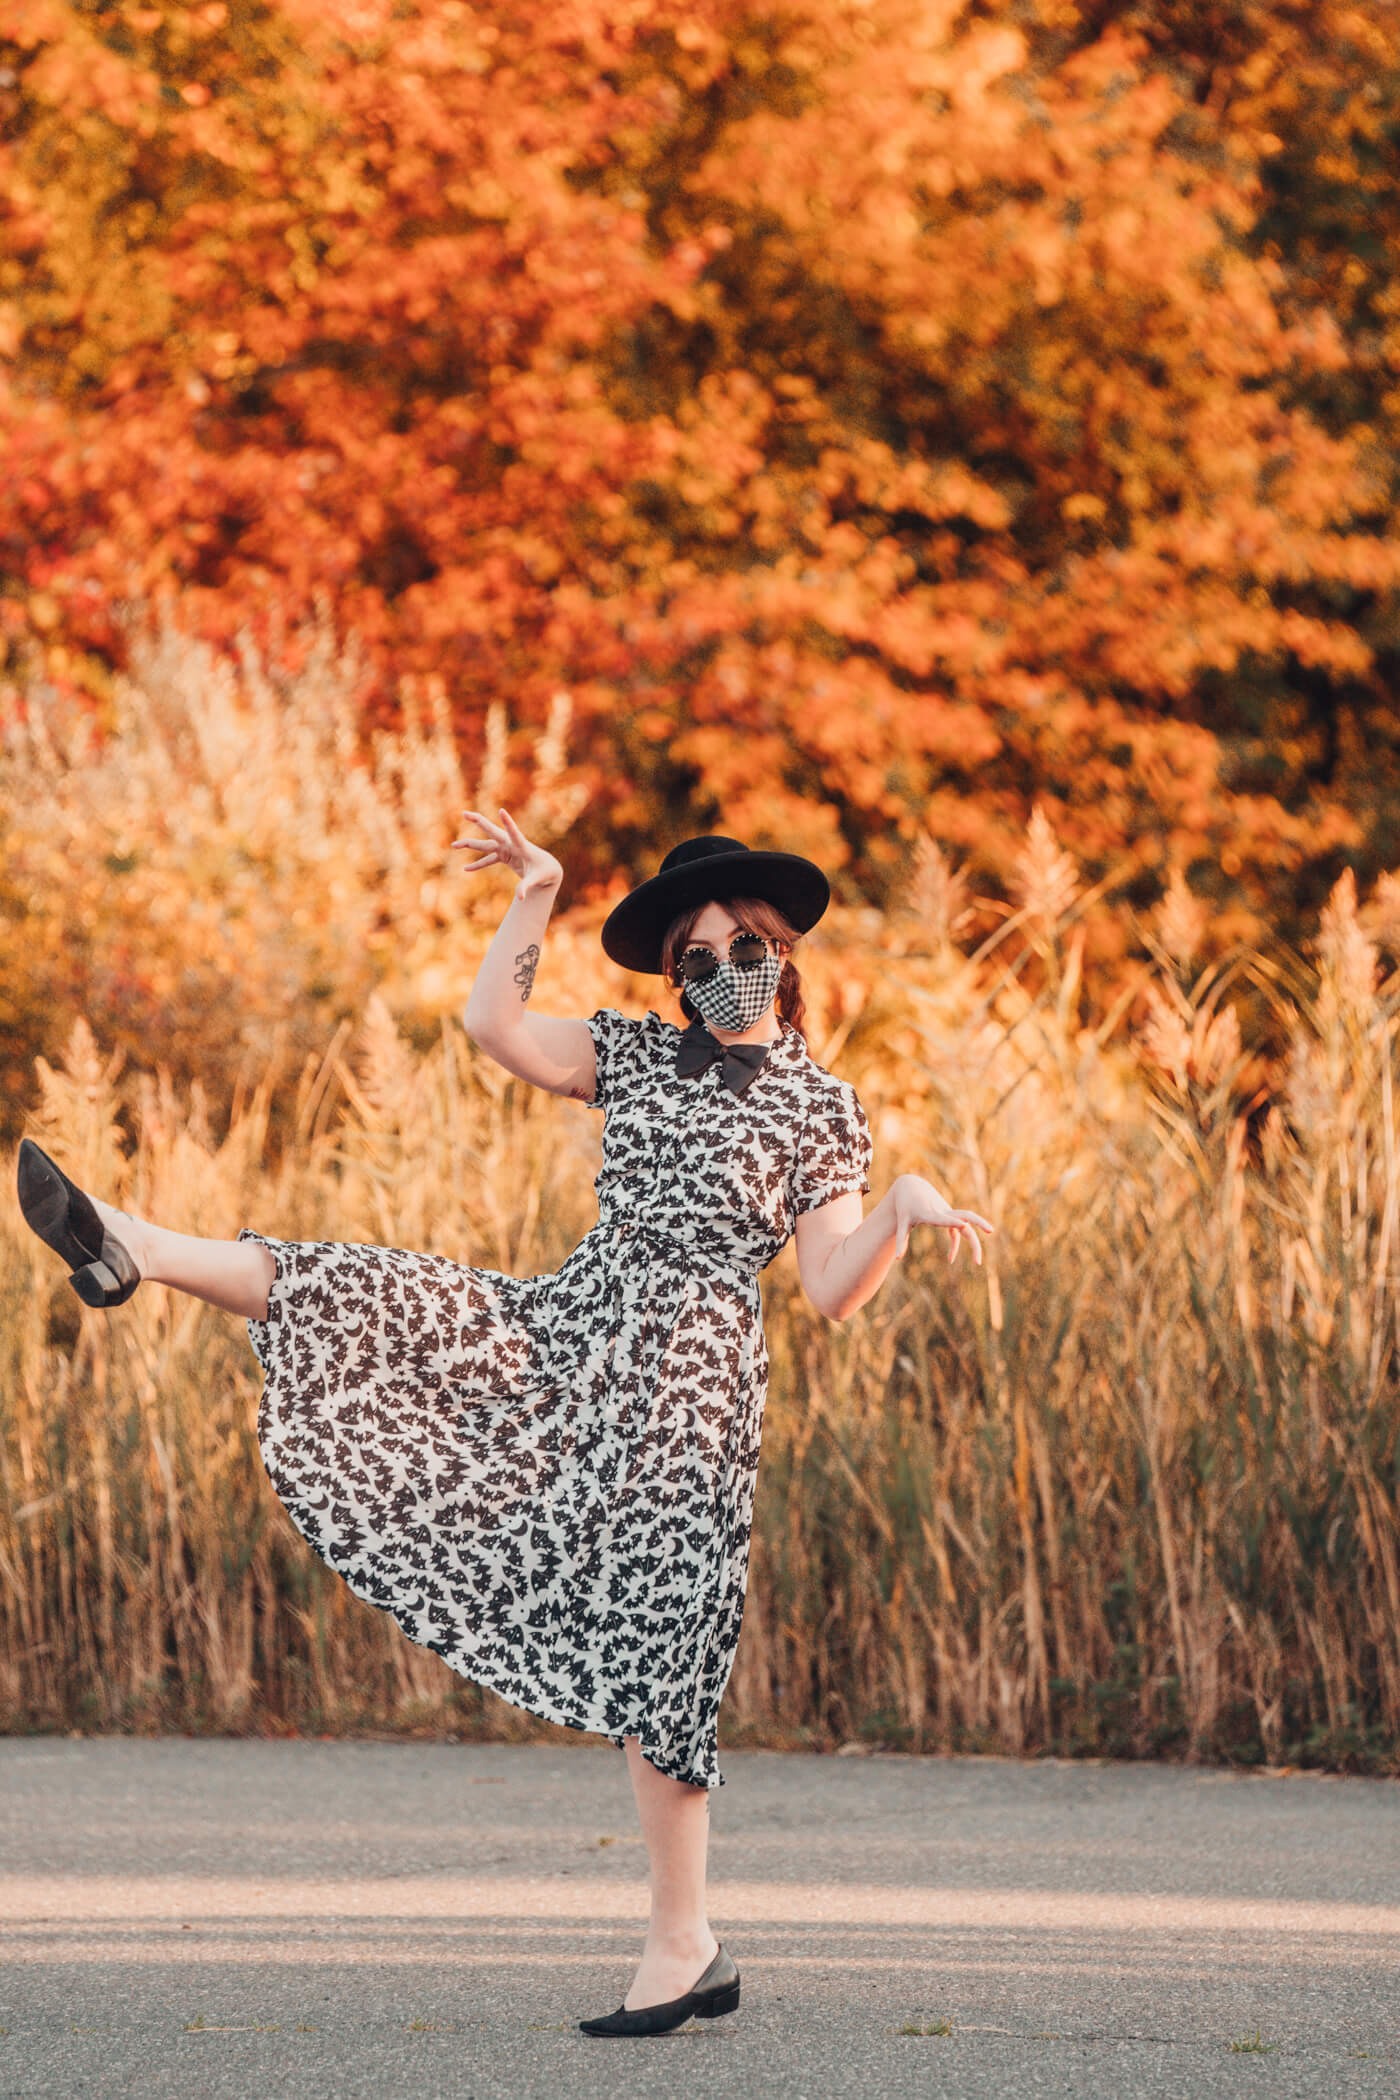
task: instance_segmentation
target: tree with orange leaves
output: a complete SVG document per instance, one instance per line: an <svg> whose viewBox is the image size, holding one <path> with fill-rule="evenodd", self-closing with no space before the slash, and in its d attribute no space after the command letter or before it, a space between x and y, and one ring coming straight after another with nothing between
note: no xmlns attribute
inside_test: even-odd
<svg viewBox="0 0 1400 2100"><path fill-rule="evenodd" d="M275 0L259 10L7 3L7 374L1 405L9 631L41 637L54 670L100 687L121 599L173 588L210 633L229 633L271 592L298 605L323 590L381 663L377 713L405 670L442 674L464 740L500 692L525 725L566 685L592 811L579 836L579 880L707 823L816 854L875 897L931 830L992 881L1005 880L1036 797L1085 866L1145 898L1182 867L1230 923L1366 852L1377 821L1358 793L1333 792L1299 709L1378 689L1378 648L1400 576L1372 428L1344 408L1355 351L1328 309L1262 236L1280 49L1258 7L1206 98L1187 18L1126 8L965 9L911 0L532 8ZM1321 86L1302 125L1320 170ZM1288 12L1296 56L1326 38Z"/></svg>

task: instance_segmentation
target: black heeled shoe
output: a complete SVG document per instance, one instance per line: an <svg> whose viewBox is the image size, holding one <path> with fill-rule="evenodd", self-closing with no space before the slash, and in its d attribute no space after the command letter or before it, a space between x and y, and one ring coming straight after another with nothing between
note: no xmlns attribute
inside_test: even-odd
<svg viewBox="0 0 1400 2100"><path fill-rule="evenodd" d="M25 1137L19 1148L17 1182L19 1203L24 1218L37 1235L67 1263L72 1273L68 1279L82 1301L93 1308L111 1308L129 1300L142 1278L127 1248L104 1226L90 1198L70 1180L37 1144Z"/></svg>
<svg viewBox="0 0 1400 2100"><path fill-rule="evenodd" d="M736 2010L740 2001L740 1981L737 1967L720 1942L714 1958L689 1992L671 2001L635 2009L621 2006L612 2014L578 2022L581 2030L590 2035L648 2036L672 2032L691 2018L716 2018Z"/></svg>

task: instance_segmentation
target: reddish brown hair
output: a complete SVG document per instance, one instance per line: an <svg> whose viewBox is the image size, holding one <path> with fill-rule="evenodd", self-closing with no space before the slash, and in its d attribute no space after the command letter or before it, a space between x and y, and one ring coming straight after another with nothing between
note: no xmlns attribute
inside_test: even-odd
<svg viewBox="0 0 1400 2100"><path fill-rule="evenodd" d="M745 897L729 897L713 900L724 905L742 930L793 945L801 937L777 906L761 899ZM675 918L668 926L662 941L661 964L663 978L676 990L675 965L691 939L693 928L711 900L705 900ZM780 1020L795 1029L805 1041L805 1005L800 976L790 957L784 960L774 1004ZM682 990L679 1003L687 1021L696 1018L696 1010Z"/></svg>

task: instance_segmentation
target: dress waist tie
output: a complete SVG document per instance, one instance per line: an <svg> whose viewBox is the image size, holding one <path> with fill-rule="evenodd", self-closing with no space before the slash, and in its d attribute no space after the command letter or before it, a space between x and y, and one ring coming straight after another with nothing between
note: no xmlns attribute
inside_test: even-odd
<svg viewBox="0 0 1400 2100"><path fill-rule="evenodd" d="M645 1250L657 1252L678 1268L698 1274L710 1274L730 1282L756 1287L758 1269L751 1255L724 1236L700 1227L691 1232L678 1232L635 1214L599 1217L599 1229L626 1262Z"/></svg>

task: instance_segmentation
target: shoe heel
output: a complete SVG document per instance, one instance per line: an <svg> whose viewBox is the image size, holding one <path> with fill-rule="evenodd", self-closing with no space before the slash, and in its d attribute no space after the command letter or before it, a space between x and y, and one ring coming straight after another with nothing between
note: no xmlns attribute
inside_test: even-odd
<svg viewBox="0 0 1400 2100"><path fill-rule="evenodd" d="M740 2002L740 1981L736 1980L695 2009L695 2018L715 2018L736 2010Z"/></svg>
<svg viewBox="0 0 1400 2100"><path fill-rule="evenodd" d="M107 1236L104 1243L104 1257L73 1272L68 1280L84 1304L97 1309L109 1309L125 1303L132 1295L141 1279L139 1271L119 1243Z"/></svg>
<svg viewBox="0 0 1400 2100"><path fill-rule="evenodd" d="M72 1273L69 1280L76 1293L85 1304L94 1308L104 1308L112 1302L119 1288L118 1280L102 1262L96 1262Z"/></svg>

